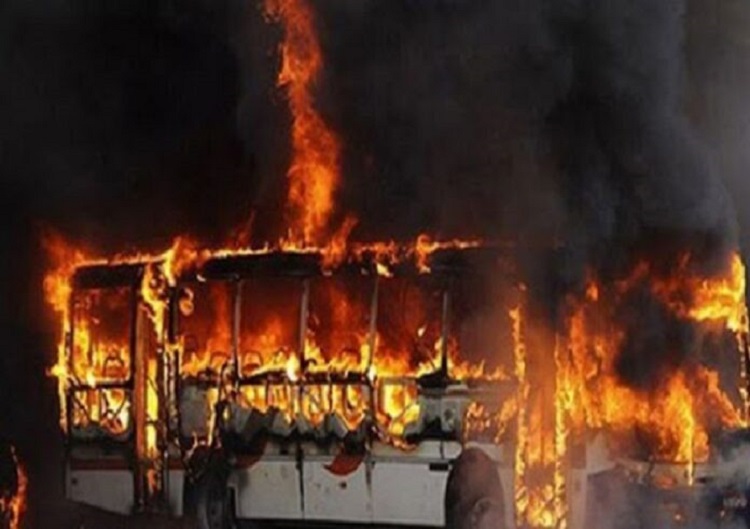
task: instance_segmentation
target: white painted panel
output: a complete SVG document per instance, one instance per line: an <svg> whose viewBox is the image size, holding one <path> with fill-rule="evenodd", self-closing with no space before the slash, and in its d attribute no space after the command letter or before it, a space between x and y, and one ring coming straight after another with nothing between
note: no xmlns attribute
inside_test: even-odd
<svg viewBox="0 0 750 529"><path fill-rule="evenodd" d="M390 444L379 442L373 443L372 450L372 454L377 458L410 459L411 460L420 458L429 459L440 459L444 457L443 452L443 442L436 440L428 440L420 443L416 446L406 451Z"/></svg>
<svg viewBox="0 0 750 529"><path fill-rule="evenodd" d="M501 484L503 491L503 495L505 519L505 526L510 529L515 528L515 508L514 471L512 468L504 467L500 467L499 472Z"/></svg>
<svg viewBox="0 0 750 529"><path fill-rule="evenodd" d="M303 464L304 500L305 520L369 523L372 519L371 493L367 483L367 468L364 462L351 474L344 476L336 476L324 467L333 462L332 458L317 458L312 461L307 461Z"/></svg>
<svg viewBox="0 0 750 529"><path fill-rule="evenodd" d="M585 470L572 470L567 473L567 484L566 489L568 497L569 521L569 526L574 529L578 529L583 528L586 520L588 497L588 487L589 483L587 474Z"/></svg>
<svg viewBox="0 0 750 529"><path fill-rule="evenodd" d="M133 511L134 491L133 475L130 471L122 469L114 470L103 469L101 470L69 470L67 480L67 497L73 501L100 508L106 511L121 514L129 514Z"/></svg>
<svg viewBox="0 0 750 529"><path fill-rule="evenodd" d="M403 524L429 526L444 526L443 502L448 475L448 471L430 471L428 462L377 461L372 468L373 522L378 523Z"/></svg>
<svg viewBox="0 0 750 529"><path fill-rule="evenodd" d="M476 448L480 450L493 461L499 464L507 461L508 463L512 464L512 457L507 457L512 454L510 450L510 446L506 444L500 445L482 442L469 442L465 445L465 449Z"/></svg>
<svg viewBox="0 0 750 529"><path fill-rule="evenodd" d="M168 493L170 509L170 513L176 516L183 516L183 495L185 472L184 470L173 470L168 471L168 484L169 488Z"/></svg>
<svg viewBox="0 0 750 529"><path fill-rule="evenodd" d="M237 514L238 518L291 520L296 519L302 519L302 505L299 474L294 460L287 459L283 461L261 460L249 467L236 469L230 477L229 486L236 490Z"/></svg>

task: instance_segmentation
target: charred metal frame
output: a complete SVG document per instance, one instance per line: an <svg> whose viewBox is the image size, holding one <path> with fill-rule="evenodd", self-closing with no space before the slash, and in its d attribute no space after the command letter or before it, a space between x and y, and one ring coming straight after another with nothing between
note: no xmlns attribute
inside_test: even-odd
<svg viewBox="0 0 750 529"><path fill-rule="evenodd" d="M352 373L346 376L326 373L305 373L303 379L291 380L286 372L268 372L247 376L242 376L239 369L239 347L242 312L241 307L243 298L245 281L243 277L235 274L231 279L236 285L233 305L232 368L235 388L255 386L265 388L267 396L271 387L278 386L296 388L297 405L302 408L306 384L348 387L354 385L367 387L371 399L374 394L372 384L365 373ZM275 277L299 278L301 282L297 328L297 346L296 355L301 369L304 374L307 363L305 352L312 278L323 275L318 271L309 269L302 271L298 268L292 268L290 273L279 272L284 269L276 268L271 275ZM368 342L373 352L376 339L377 325L378 276L374 275L375 279L371 307ZM367 363L368 371L372 364L372 353ZM264 262L262 271L268 271ZM250 276L266 275L253 273ZM368 414L372 417L372 410L368 410Z"/></svg>
<svg viewBox="0 0 750 529"><path fill-rule="evenodd" d="M330 373L308 373L305 353L310 297L310 286L312 278L325 276L318 255L302 253L298 254L290 253L238 256L210 261L205 264L201 276L204 281L228 281L234 284L231 368L235 390L252 386L265 387L267 399L271 388L276 386L294 388L298 407L302 409L306 385L329 385L331 398L333 386L354 386L367 388L369 404L365 413L369 420L375 417L386 386L411 386L419 392L428 387L436 388L445 387L450 383L448 346L449 342L452 294L455 277L471 267L467 260L460 258L465 252L446 251L444 259L435 266L434 274L442 277L439 288L441 297L440 332L441 343L439 364L435 372L418 379L414 377L381 377L377 389L369 376L373 363L376 343L380 292L380 283L383 279L377 272L374 262L366 262L351 266L345 266L343 271L373 278L367 342L369 356L364 363L364 372L344 374ZM276 277L299 278L301 282L297 328L297 358L303 375L298 379L290 379L286 371L260 373L249 376L241 375L239 363L240 335L245 277ZM419 273L407 269L405 276L419 277Z"/></svg>
<svg viewBox="0 0 750 529"><path fill-rule="evenodd" d="M207 281L228 281L234 284L232 335L231 371L235 388L254 386L262 386L268 389L273 386L296 387L300 407L304 398L304 384L353 385L366 386L371 396L369 415L373 417L380 398L368 375L372 367L375 351L379 310L380 283L383 279L377 272L375 261L365 258L356 263L347 263L338 268L337 272L373 277L367 345L369 357L365 360L365 372L345 375L332 373L306 373L305 345L310 297L310 283L312 278L326 275L319 254L302 252L281 252L279 253L240 255L212 259L203 264L200 279ZM268 372L247 376L241 375L239 363L240 335L245 279L252 277L275 277L298 278L302 281L299 306L297 355L300 367L304 375L301 380L290 380L286 372ZM455 277L472 268L474 260L497 259L497 248L474 248L458 250L435 251L431 265L433 274L443 278L440 284L441 299L440 334L441 340L440 363L435 372L418 380L413 377L380 377L381 390L388 385L405 385L443 387L450 383L448 346L450 331L452 289ZM409 262L394 267L399 276L406 277L410 276L419 277L420 273Z"/></svg>
<svg viewBox="0 0 750 529"><path fill-rule="evenodd" d="M239 360L240 338L241 312L243 297L243 293L244 281L240 279L234 279L235 289L234 293L233 314L232 339L232 348L233 374L236 380L239 376Z"/></svg>

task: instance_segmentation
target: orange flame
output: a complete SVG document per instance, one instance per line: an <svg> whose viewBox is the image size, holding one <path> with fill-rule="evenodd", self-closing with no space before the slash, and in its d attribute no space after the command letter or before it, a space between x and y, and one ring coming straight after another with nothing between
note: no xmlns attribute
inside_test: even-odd
<svg viewBox="0 0 750 529"><path fill-rule="evenodd" d="M19 461L15 448L11 446L11 452L16 471L16 478L17 488L13 495L8 497L0 496L0 514L4 517L1 521L9 522L8 529L20 529L22 519L27 507L26 500L28 480L24 466Z"/></svg>
<svg viewBox="0 0 750 529"><path fill-rule="evenodd" d="M744 302L744 266L738 255L731 257L725 274L706 278L693 274L688 256L668 276L657 275L648 264L639 264L628 277L608 285L590 280L583 299L575 302L554 351L554 400L544 401L535 387L550 383L539 380L539 356L527 349L524 317L520 307L510 312L515 348L516 397L494 418L477 403L466 412L467 431L503 430L514 414L516 423L515 487L517 523L528 526L565 528L567 521L565 469L570 440L587 429L607 429L617 447L635 430L647 434L651 457L687 464L690 470L708 457L708 437L715 427L744 425L744 416L721 388L718 373L703 365L683 365L667 375L656 392L645 392L628 387L616 376L616 360L624 335L610 307L636 286L646 286L670 312L702 329L724 329L739 336L747 333L747 314ZM370 305L330 286L325 291L329 322L317 329L321 314L313 311L304 338L297 335L295 319L267 312L262 320L240 334L239 366L242 377L277 372L282 380L276 385L240 388L238 401L262 411L276 408L290 421L301 415L314 427L335 413L351 431L367 420L368 401L375 399L375 424L396 444L420 413L416 377L438 370L443 350L447 351L449 374L453 379L487 378L507 381L509 374L462 359L456 338L449 336L444 348L435 322L424 318L426 307L409 306L407 312L416 316L404 341L368 328ZM60 244L51 248L62 263L44 280L48 302L62 317L64 334L74 334L75 350L70 352L62 339L58 364L53 370L64 388L70 380L88 382L93 389L105 378L122 376L116 367L106 368L104 359L121 345L91 336L94 320L70 318L71 278L77 266L91 262L80 252ZM279 248L299 250L291 241L256 249L197 250L184 239L178 239L168 251L150 256L119 257L112 262L142 262L145 270L140 291L162 345L170 289L180 284L183 272L214 256L265 254ZM303 248L305 252L320 251L326 269L370 256L376 265L372 281L391 282L392 269L405 259L412 259L422 273L430 273L429 256L438 249L476 247L477 241L434 242L424 235L408 246L391 242L347 243L348 228L323 249ZM183 355L180 376L196 376L205 371L218 373L231 356L231 299L226 291L210 293L214 308L205 340L193 353ZM107 422L112 413L91 399L85 420L73 414L75 422L96 421L113 433L127 427L127 406L119 421ZM313 382L311 377L328 374L360 374L363 384L338 387ZM185 297L178 306L188 315L204 306L205 298L195 299L197 291L181 289ZM155 428L146 433L150 451L157 443ZM125 397L112 390L103 390L112 403ZM157 422L159 409L148 408L149 423ZM156 378L156 362L148 362L148 378ZM554 405L552 416L543 408ZM69 320L81 323L70 329ZM157 402L155 394L147 400Z"/></svg>
<svg viewBox="0 0 750 529"><path fill-rule="evenodd" d="M292 161L288 173L290 183L288 194L293 235L302 237L302 242L308 245L320 241L325 234L333 207L333 196L338 184L340 151L339 140L315 109L313 92L323 65L322 54L316 33L314 15L310 6L306 0L266 0L265 9L268 16L281 22L284 30L284 38L280 47L282 64L278 77L278 85L286 87L292 119Z"/></svg>
<svg viewBox="0 0 750 529"><path fill-rule="evenodd" d="M46 301L58 316L61 324L60 337L57 353L57 361L50 371L58 380L58 394L60 405L60 423L62 428L66 430L67 410L65 392L67 386L69 355L66 338L70 332L70 299L72 292L71 278L77 266L87 260L82 251L67 244L62 238L49 234L42 242L53 266L52 270L45 276L43 285Z"/></svg>
<svg viewBox="0 0 750 529"><path fill-rule="evenodd" d="M78 428L90 425L117 435L129 430L131 404L122 390L97 387L103 382L125 380L130 370L127 339L106 341L98 330L99 316L89 311L72 320L68 314L72 291L72 278L78 267L93 264L141 264L144 273L137 293L150 319L160 354L175 358L173 348L181 351L180 376L199 376L205 372L218 374L231 357L231 303L228 292L212 291L214 313L208 316L211 326L207 338L197 349L187 349L182 337L174 344L166 343L165 335L170 299L184 272L198 270L203 260L236 255L257 255L275 251L320 252L324 267L332 269L343 263L373 258L377 275L387 281L392 274L390 268L405 260L417 262L423 273L429 272L428 261L430 254L437 250L478 246L478 241L432 241L422 235L415 243L403 245L394 242L348 243L347 238L354 221L350 220L342 225L341 233L323 248L301 247L290 240L258 248L199 250L188 238L178 237L169 249L162 253L119 256L108 260L87 258L82 252L61 243L51 248L61 255L58 266L45 279L48 301L60 316L64 331L60 340L60 358L51 373L58 377L61 397L61 423L65 428L65 389L72 383L86 383L91 388L79 396L72 421ZM369 302L349 299L333 289L328 292L332 309L332 342L323 347L312 328L307 328L304 351L305 366L301 366L293 319L273 317L240 336L239 367L241 376L251 376L271 371L283 373L289 385L299 383L306 374L359 374L376 386L377 417L384 431L397 436L419 415L416 386L379 382L386 379L416 377L435 371L439 366L443 348L439 336L422 325L411 339L419 343L420 357L414 357L413 342L386 343L379 332L373 336L368 328ZM294 388L277 387L272 389L244 388L239 397L258 409L278 408L291 418L299 412L308 413L316 422L324 413L338 413L351 427L362 420L367 398L361 388L351 387L342 392L327 393L324 389L310 391L311 401L299 403ZM454 379L488 378L497 380L509 378L501 368L488 369L483 362L473 363L462 359L455 338L447 341L449 375ZM148 427L144 435L146 454L156 454L159 398L154 392L157 385L157 359L149 359L146 372L149 383L145 402ZM180 285L176 308L186 317L206 306L204 298L196 304L194 288ZM72 335L75 348L69 352L67 336ZM84 300L91 296L85 291L75 295ZM97 295L110 296L110 288ZM217 284L206 283L213 289Z"/></svg>
<svg viewBox="0 0 750 529"><path fill-rule="evenodd" d="M690 256L684 256L668 277L656 276L648 263L640 263L628 277L614 283L614 293L592 280L588 286L585 299L577 303L568 321L567 343L568 353L560 356L558 368L558 400L570 422L570 426L580 433L582 428L605 429L610 433L610 444L633 450L633 432L640 432L639 449L643 449L644 436L649 458L685 464L691 477L696 463L707 461L709 454L709 435L715 428L743 426L746 422L738 403L733 402L720 386L718 373L705 365L693 362L675 367L660 383L658 388L647 391L628 387L617 375L615 364L625 333L607 307L637 285L647 285L658 300L678 318L683 319L698 329L723 329L743 337L747 331L747 314L745 302L745 268L737 254L730 258L725 274L715 277L704 278L690 273Z"/></svg>
<svg viewBox="0 0 750 529"><path fill-rule="evenodd" d="M585 290L583 301L571 301L573 309L568 319L566 332L556 340L554 359L555 374L554 425L543 423L539 397L548 378L534 361L530 370L524 337L522 313L517 309L511 312L516 347L515 364L518 383L515 476L516 523L520 526L564 528L567 524L566 482L567 456L571 439L586 439L586 429L606 430L612 450L629 452L635 443L638 449L648 451L637 456L686 465L688 478L692 479L696 464L709 458L709 436L716 428L746 425L743 411L722 389L718 373L706 365L694 362L672 368L656 389L646 391L627 386L617 374L616 362L625 334L612 307L633 289L647 287L660 303L676 317L705 332L728 332L737 334L739 347L744 347L748 326L745 299L745 268L738 254L730 257L724 273L704 278L693 272L690 255L685 255L668 275L657 274L648 262L639 263L627 277L607 286L591 279ZM746 382L744 370L738 384ZM639 432L639 440L633 440L633 432ZM747 393L740 390L740 396L746 400Z"/></svg>

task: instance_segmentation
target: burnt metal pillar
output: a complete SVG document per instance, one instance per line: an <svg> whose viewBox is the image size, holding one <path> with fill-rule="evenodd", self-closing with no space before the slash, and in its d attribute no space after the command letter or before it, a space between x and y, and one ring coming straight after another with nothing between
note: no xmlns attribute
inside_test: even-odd
<svg viewBox="0 0 750 529"><path fill-rule="evenodd" d="M167 337L168 344L166 363L166 377L167 423L166 427L167 443L179 443L179 412L178 407L179 385L179 373L181 361L181 348L178 343L179 325L179 297L181 292L179 288L171 288L169 295Z"/></svg>
<svg viewBox="0 0 750 529"><path fill-rule="evenodd" d="M448 350L448 339L450 331L450 283L448 283L443 291L442 300L441 338L440 363L440 375L445 380L449 378Z"/></svg>
<svg viewBox="0 0 750 529"><path fill-rule="evenodd" d="M299 338L299 348L298 357L300 373L301 375L306 369L305 347L308 325L310 286L310 279L306 277L303 281L302 297L300 301ZM301 381L301 376L295 381L298 388L297 398L299 412L303 409L304 399L303 391L304 387Z"/></svg>
<svg viewBox="0 0 750 529"><path fill-rule="evenodd" d="M148 326L149 320L139 298L136 302L134 342L135 344L132 361L134 366L134 396L133 403L134 415L136 464L134 470L136 485L135 489L136 499L135 503L137 512L145 511L149 503L148 478L148 469L147 438L149 426L149 421L147 413L148 361L148 349L147 340L149 330Z"/></svg>
<svg viewBox="0 0 750 529"><path fill-rule="evenodd" d="M241 313L243 297L243 292L244 280L238 279L235 283L234 301L233 310L232 347L232 352L233 374L235 382L239 381L240 374L239 357L241 325Z"/></svg>
<svg viewBox="0 0 750 529"><path fill-rule="evenodd" d="M300 305L299 335L298 340L300 368L304 370L305 364L305 347L308 324L309 308L310 286L310 279L306 277L303 281L303 287Z"/></svg>
<svg viewBox="0 0 750 529"><path fill-rule="evenodd" d="M165 309L163 315L163 333L161 337L157 337L157 398L158 402L157 421L157 445L160 477L156 497L156 507L159 511L169 513L170 509L169 500L170 481L169 468L169 447L172 440L172 426L177 415L178 404L175 381L178 376L176 358L178 348L176 343L177 331L176 309L177 303L178 290L175 285L167 283L165 287L164 296Z"/></svg>
<svg viewBox="0 0 750 529"><path fill-rule="evenodd" d="M747 332L742 332L738 338L738 342L740 358L740 376L739 391L743 409L743 421L750 421L750 345Z"/></svg>
<svg viewBox="0 0 750 529"><path fill-rule="evenodd" d="M74 367L74 338L75 334L74 330L75 320L74 312L75 308L75 301L74 303L75 292L72 292L67 301L68 309L66 327L64 330L64 353L67 372L64 384L65 392L65 422L68 445L72 442L73 409L73 398L71 384L71 375L75 374Z"/></svg>
<svg viewBox="0 0 750 529"><path fill-rule="evenodd" d="M373 364L374 357L377 338L377 324L379 305L379 290L380 276L376 274L371 301L368 334L368 356L367 361L365 364L365 375L369 375L371 369Z"/></svg>

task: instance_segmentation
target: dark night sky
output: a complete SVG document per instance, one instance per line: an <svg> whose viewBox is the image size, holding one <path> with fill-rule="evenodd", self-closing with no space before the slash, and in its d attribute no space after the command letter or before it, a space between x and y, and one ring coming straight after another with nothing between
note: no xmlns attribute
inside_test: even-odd
<svg viewBox="0 0 750 529"><path fill-rule="evenodd" d="M679 125L706 154L689 167L706 163L729 187L743 225L750 226L747 209L750 126L750 10L741 0L689 0L685 13L649 11L652 0L632 2L633 12L600 13L585 1L559 1L555 8L542 1L439 0L431 7L414 0L318 1L322 39L329 65L320 88L320 108L345 139L345 180L340 197L342 208L362 214L361 235L411 235L422 229L548 238L559 223L586 231L582 253L613 233L588 229L622 221L621 215L642 188L693 203L690 188L712 197L714 184L699 174L643 178L634 185L626 174L639 160L630 125L606 105L615 97L650 115L643 123L658 139L668 135L653 109L674 106L664 121L688 120ZM283 185L288 120L283 99L274 88L276 29L265 24L256 3L237 0L7 0L0 7L0 210L4 216L0 236L0 322L4 344L0 359L0 436L15 441L37 479L59 470L40 452L40 439L56 439L53 383L42 374L53 358L52 327L41 297L41 276L45 265L39 242L42 231L50 228L104 250L162 246L175 233L188 231L207 241L218 241L257 209L260 233L272 233ZM713 203L690 210L691 222L723 223ZM643 210L626 236L637 236L651 214L646 200ZM625 16L648 38L616 32ZM680 231L683 219L666 218L653 222ZM668 33L678 27L686 30L685 38Z"/></svg>

